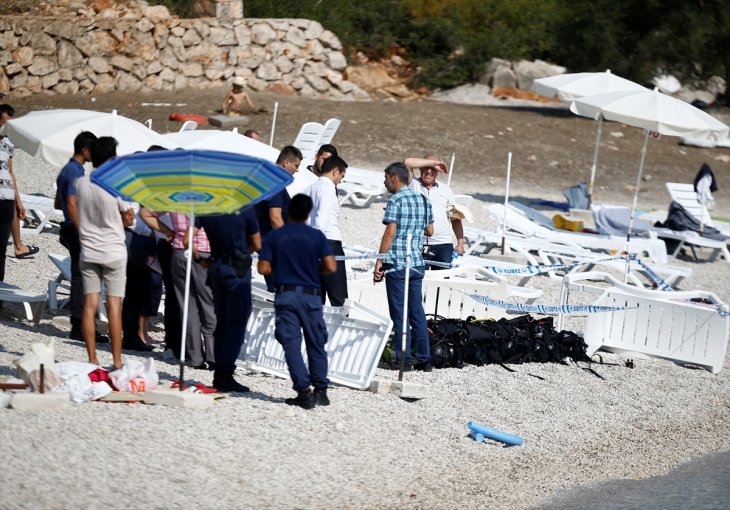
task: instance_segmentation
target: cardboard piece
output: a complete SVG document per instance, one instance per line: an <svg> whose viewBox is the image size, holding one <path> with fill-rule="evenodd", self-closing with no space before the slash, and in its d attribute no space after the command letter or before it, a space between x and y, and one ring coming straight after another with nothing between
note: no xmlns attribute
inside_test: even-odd
<svg viewBox="0 0 730 510"><path fill-rule="evenodd" d="M369 390L374 393L381 394L391 394L404 399L420 400L428 397L428 390L427 386L417 383L401 381L393 381L373 380L370 386Z"/></svg>
<svg viewBox="0 0 730 510"><path fill-rule="evenodd" d="M13 394L10 406L15 409L22 410L65 409L71 407L71 402L69 393L61 392L50 392L42 394L40 393L21 392Z"/></svg>
<svg viewBox="0 0 730 510"><path fill-rule="evenodd" d="M98 401L104 402L115 403L126 403L143 402L145 397L145 393L133 392L126 392L114 391L107 395L98 399Z"/></svg>
<svg viewBox="0 0 730 510"><path fill-rule="evenodd" d="M200 408L212 406L215 400L212 394L193 393L186 391L180 391L176 389L169 389L161 390L157 389L144 393L143 401L148 404L157 404L175 407L194 408Z"/></svg>

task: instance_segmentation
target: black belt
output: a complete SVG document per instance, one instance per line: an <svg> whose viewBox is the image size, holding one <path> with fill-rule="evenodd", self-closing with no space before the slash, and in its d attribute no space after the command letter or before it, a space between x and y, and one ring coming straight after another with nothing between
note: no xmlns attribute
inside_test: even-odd
<svg viewBox="0 0 730 510"><path fill-rule="evenodd" d="M321 295L321 289L319 288L301 286L293 285L279 285L276 289L276 293L287 292L296 292L301 291L302 294L305 294L319 296Z"/></svg>

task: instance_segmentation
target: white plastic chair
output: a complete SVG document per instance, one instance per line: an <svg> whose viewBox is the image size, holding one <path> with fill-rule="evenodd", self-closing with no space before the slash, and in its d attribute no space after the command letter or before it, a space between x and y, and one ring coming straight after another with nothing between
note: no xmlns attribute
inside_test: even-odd
<svg viewBox="0 0 730 510"><path fill-rule="evenodd" d="M328 358L328 378L334 383L358 389L365 389L369 387L392 328L392 322L389 317L367 309L359 303L347 300L342 307L324 306L324 316L328 333L328 340L325 347ZM248 322L245 346L239 357L239 361L247 368L285 378L290 378L282 347L274 337L275 315L273 304L274 295L255 285L252 288L252 313ZM307 355L303 344L302 351L305 361Z"/></svg>
<svg viewBox="0 0 730 510"><path fill-rule="evenodd" d="M589 357L599 349L620 353L636 353L700 366L716 374L721 371L725 359L730 328L730 309L713 293L705 291L666 292L641 289L624 284L607 273L587 272L565 276L561 293L561 304L568 304L572 292L582 291L600 295L593 305L625 308L617 311L592 313L588 315L584 336ZM608 288L581 283L586 280L607 282ZM556 330L563 330L565 317L560 314ZM690 301L695 298L702 298L713 303L709 304Z"/></svg>

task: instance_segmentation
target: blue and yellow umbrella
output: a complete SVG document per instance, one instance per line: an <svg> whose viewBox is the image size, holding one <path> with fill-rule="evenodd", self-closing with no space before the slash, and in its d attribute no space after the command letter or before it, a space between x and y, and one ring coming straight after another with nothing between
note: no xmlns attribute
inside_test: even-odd
<svg viewBox="0 0 730 510"><path fill-rule="evenodd" d="M163 150L123 156L109 161L91 173L91 180L115 196L137 202L154 211L181 212L189 215L192 230L195 216L230 213L257 202L268 199L291 183L293 178L288 172L268 161L245 155L226 152L202 150ZM188 246L180 358L180 390L183 390L185 347L190 280L192 261L192 243Z"/></svg>
<svg viewBox="0 0 730 510"><path fill-rule="evenodd" d="M91 180L114 195L137 202L154 211L180 212L197 215L229 213L248 205L269 198L294 180L289 173L269 161L235 153L201 150L168 150L133 154L113 159L103 165L92 173Z"/></svg>

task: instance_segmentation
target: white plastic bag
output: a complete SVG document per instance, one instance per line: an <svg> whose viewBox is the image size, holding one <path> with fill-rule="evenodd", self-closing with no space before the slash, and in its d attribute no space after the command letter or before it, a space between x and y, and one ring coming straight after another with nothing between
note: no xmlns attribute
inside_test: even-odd
<svg viewBox="0 0 730 510"><path fill-rule="evenodd" d="M33 371L39 369L42 363L47 369L53 366L55 358L55 339L51 339L50 344L36 343L32 344L30 351L14 362L16 368L17 376L22 379L27 383L29 382L29 374Z"/></svg>
<svg viewBox="0 0 730 510"><path fill-rule="evenodd" d="M134 360L128 360L126 364L121 368L110 373L110 377L115 387L120 391L142 392L155 389L160 381L154 365L154 359L148 358L144 363Z"/></svg>

